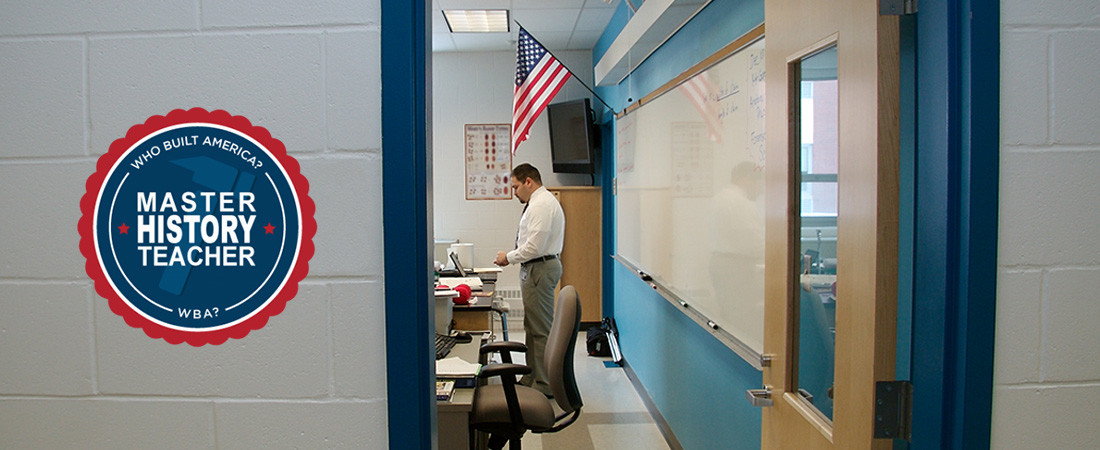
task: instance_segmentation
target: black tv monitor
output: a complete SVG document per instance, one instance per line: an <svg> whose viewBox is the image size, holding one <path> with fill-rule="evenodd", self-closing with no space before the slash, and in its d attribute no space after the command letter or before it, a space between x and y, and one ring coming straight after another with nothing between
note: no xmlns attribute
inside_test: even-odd
<svg viewBox="0 0 1100 450"><path fill-rule="evenodd" d="M552 104L547 106L553 173L572 173L591 174L595 173L597 153L599 146L598 128L595 123L589 99L583 99Z"/></svg>

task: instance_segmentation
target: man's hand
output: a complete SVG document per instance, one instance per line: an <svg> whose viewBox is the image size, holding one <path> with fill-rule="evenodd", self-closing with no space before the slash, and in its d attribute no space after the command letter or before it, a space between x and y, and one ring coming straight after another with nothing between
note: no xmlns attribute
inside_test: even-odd
<svg viewBox="0 0 1100 450"><path fill-rule="evenodd" d="M507 259L507 253L502 251L498 252L494 263L499 266L503 267L508 265L509 263Z"/></svg>

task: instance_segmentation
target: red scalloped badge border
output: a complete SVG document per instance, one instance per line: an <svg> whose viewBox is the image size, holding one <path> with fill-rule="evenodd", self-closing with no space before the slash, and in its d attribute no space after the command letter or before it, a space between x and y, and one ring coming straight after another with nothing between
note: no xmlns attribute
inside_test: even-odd
<svg viewBox="0 0 1100 450"><path fill-rule="evenodd" d="M269 318L282 312L287 302L296 296L299 282L307 276L310 260L315 252L313 241L317 226L314 216L315 206L308 194L309 186L296 159L288 155L284 144L263 127L255 126L244 116L234 116L223 110L208 111L202 108L193 108L188 110L176 109L163 116L157 115L149 117L144 123L132 126L123 138L116 139L98 160L96 170L87 180L85 193L80 202L82 216L78 223L80 238L80 250L86 259L85 269L94 282L96 293L108 300L110 309L132 327L141 329L151 338L164 340L172 344L186 343L198 347L208 344L219 345L231 338L240 339L265 326ZM129 307L110 285L97 257L94 241L94 211L100 189L109 171L131 146L147 136L167 127L185 123L207 123L225 126L247 135L263 145L282 166L298 196L302 220L302 239L298 258L286 283L271 302L251 317L233 326L213 331L185 331L165 327L148 319Z"/></svg>

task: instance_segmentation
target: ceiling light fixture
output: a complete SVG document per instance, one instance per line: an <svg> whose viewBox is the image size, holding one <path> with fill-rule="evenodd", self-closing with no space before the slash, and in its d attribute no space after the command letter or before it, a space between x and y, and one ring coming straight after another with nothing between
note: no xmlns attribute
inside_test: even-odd
<svg viewBox="0 0 1100 450"><path fill-rule="evenodd" d="M509 32L509 10L444 10L443 13L447 23L452 33L476 32L487 33Z"/></svg>

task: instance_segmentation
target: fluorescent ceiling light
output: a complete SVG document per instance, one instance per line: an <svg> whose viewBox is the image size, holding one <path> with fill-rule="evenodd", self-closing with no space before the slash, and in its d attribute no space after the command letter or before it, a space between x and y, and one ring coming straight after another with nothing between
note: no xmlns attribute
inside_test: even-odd
<svg viewBox="0 0 1100 450"><path fill-rule="evenodd" d="M482 32L486 33L501 32L509 32L508 10L444 10L443 13L450 29L452 33L467 32Z"/></svg>

